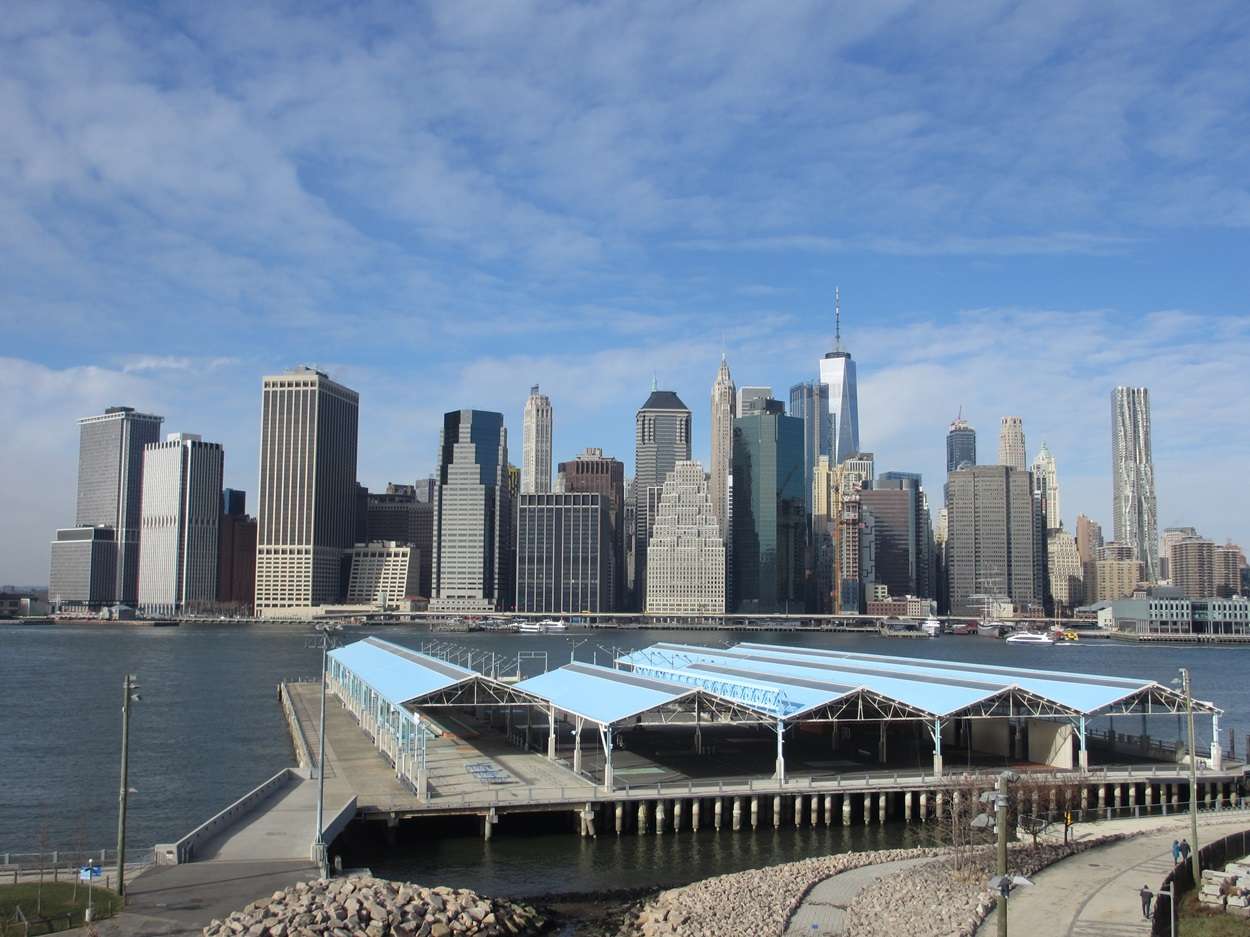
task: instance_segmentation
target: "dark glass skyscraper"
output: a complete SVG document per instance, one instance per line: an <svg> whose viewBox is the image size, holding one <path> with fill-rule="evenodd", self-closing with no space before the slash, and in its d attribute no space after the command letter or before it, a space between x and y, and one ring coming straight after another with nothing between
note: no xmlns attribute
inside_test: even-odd
<svg viewBox="0 0 1250 937"><path fill-rule="evenodd" d="M952 472L962 467L976 465L976 434L974 428L960 416L954 421L950 425L946 439L947 461L947 473Z"/></svg>
<svg viewBox="0 0 1250 937"><path fill-rule="evenodd" d="M804 428L802 419L784 415L781 403L773 400L764 411L738 417L734 424L733 461L733 573L735 605L738 610L753 613L797 611L804 607L804 551L806 535L806 511L804 497Z"/></svg>
<svg viewBox="0 0 1250 937"><path fill-rule="evenodd" d="M811 513L813 470L821 455L833 457L833 423L829 407L829 386L819 381L805 381L793 385L790 389L789 416L803 420L804 503L807 511Z"/></svg>

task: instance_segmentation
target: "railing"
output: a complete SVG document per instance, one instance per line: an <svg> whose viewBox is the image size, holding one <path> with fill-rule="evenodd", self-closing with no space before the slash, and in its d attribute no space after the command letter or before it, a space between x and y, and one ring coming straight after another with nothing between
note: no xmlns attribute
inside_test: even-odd
<svg viewBox="0 0 1250 937"><path fill-rule="evenodd" d="M302 768L311 769L312 763L309 744L304 734L303 727L295 712L288 688L288 681L284 681L278 685L278 691L284 713L288 726L296 756L297 765Z"/></svg>
<svg viewBox="0 0 1250 937"><path fill-rule="evenodd" d="M1174 867L1164 880L1156 896L1156 903L1151 931L1152 937L1168 937L1179 932L1179 922L1170 891L1178 901L1195 887L1191 862L1185 861ZM1198 852L1199 864L1202 869L1216 868L1222 870L1227 862L1250 854L1250 829L1214 841L1200 848Z"/></svg>
<svg viewBox="0 0 1250 937"><path fill-rule="evenodd" d="M98 882L107 886L106 877L111 881L111 875L115 873L116 849L103 849L90 851L72 850L55 850L44 852L0 852L0 882L15 884L40 880L53 882L62 881L76 881L80 868L88 864L102 866L104 874ZM155 861L154 849L127 849L127 876L153 865Z"/></svg>
<svg viewBox="0 0 1250 937"><path fill-rule="evenodd" d="M292 768L284 768L279 772L174 843L158 844L155 848L157 863L161 865L176 865L194 860L197 849L224 831L237 823L239 819L254 812L258 806L286 787L289 782L301 779Z"/></svg>

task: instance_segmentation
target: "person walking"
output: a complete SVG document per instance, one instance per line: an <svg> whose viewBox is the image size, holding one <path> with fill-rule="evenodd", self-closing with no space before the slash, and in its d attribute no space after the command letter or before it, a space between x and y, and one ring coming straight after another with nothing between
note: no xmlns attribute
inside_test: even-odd
<svg viewBox="0 0 1250 937"><path fill-rule="evenodd" d="M1173 862L1175 866L1181 862L1181 849L1179 841L1174 840L1171 847Z"/></svg>
<svg viewBox="0 0 1250 937"><path fill-rule="evenodd" d="M1188 861L1191 853L1191 848L1186 838L1182 838L1180 842L1180 852L1183 861Z"/></svg>
<svg viewBox="0 0 1250 937"><path fill-rule="evenodd" d="M1148 885L1144 885L1139 893L1141 900L1143 917L1147 919L1151 918L1151 907L1154 896Z"/></svg>

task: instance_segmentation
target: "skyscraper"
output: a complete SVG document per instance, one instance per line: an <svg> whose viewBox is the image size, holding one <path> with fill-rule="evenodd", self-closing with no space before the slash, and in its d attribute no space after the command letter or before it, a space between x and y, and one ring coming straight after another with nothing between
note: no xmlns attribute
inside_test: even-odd
<svg viewBox="0 0 1250 937"><path fill-rule="evenodd" d="M1062 526L1062 519L1060 511L1060 492L1056 462L1044 441L1032 467L1034 493L1039 499L1047 530L1056 529Z"/></svg>
<svg viewBox="0 0 1250 937"><path fill-rule="evenodd" d="M526 612L571 613L613 611L610 564L611 558L607 497L598 492L520 494L517 515L516 610Z"/></svg>
<svg viewBox="0 0 1250 937"><path fill-rule="evenodd" d="M726 520L728 511L728 482L731 469L733 441L733 425L737 410L735 395L735 386L726 360L723 354L717 374L711 390L711 451L709 478L709 493L723 537L727 532Z"/></svg>
<svg viewBox="0 0 1250 937"><path fill-rule="evenodd" d="M572 461L559 463L560 492L598 494L602 497L608 528L603 549L606 555L607 574L602 610L616 611L624 607L626 584L625 574L626 564L625 535L627 526L623 463L614 458L604 456L601 448L587 448Z"/></svg>
<svg viewBox="0 0 1250 937"><path fill-rule="evenodd" d="M1156 494L1152 459L1149 394L1148 389L1119 386L1112 393L1113 506L1115 540L1133 545L1143 568L1143 579L1155 582L1159 577Z"/></svg>
<svg viewBox="0 0 1250 937"><path fill-rule="evenodd" d="M1074 536L1061 528L1049 530L1047 541L1048 578L1055 615L1060 615L1081 605L1084 600L1084 569Z"/></svg>
<svg viewBox="0 0 1250 937"><path fill-rule="evenodd" d="M137 603L143 460L144 446L159 441L162 417L136 412L132 407L117 406L107 408L105 414L79 419L80 443L76 525L80 527L106 526L115 529L115 586L110 600L133 606ZM107 538L96 538L93 542L99 550Z"/></svg>
<svg viewBox="0 0 1250 937"><path fill-rule="evenodd" d="M653 387L651 394L636 414L635 475L633 481L636 529L634 550L635 574L635 595L640 599L646 595L647 551L651 528L655 520L648 507L653 501L658 502L661 487L677 463L691 460L691 413L674 392L657 390Z"/></svg>
<svg viewBox="0 0 1250 937"><path fill-rule="evenodd" d="M509 607L512 577L510 544L512 509L508 480L507 434L501 413L473 410L459 410L445 413L440 439L433 528L432 610L490 611Z"/></svg>
<svg viewBox="0 0 1250 937"><path fill-rule="evenodd" d="M951 423L946 437L947 467L947 473L963 467L976 464L976 433L974 428L962 418L962 413Z"/></svg>
<svg viewBox="0 0 1250 937"><path fill-rule="evenodd" d="M840 463L860 450L858 415L856 367L850 353L843 350L840 335L840 294L835 288L835 348L821 359L819 366L819 380L826 386L831 428L834 441L832 448L835 462Z"/></svg>
<svg viewBox="0 0 1250 937"><path fill-rule="evenodd" d="M1097 550L1103 546L1103 535L1101 525L1083 514L1078 514L1076 521L1076 545L1083 565L1094 562L1097 558Z"/></svg>
<svg viewBox="0 0 1250 937"><path fill-rule="evenodd" d="M952 472L949 477L951 500L948 517L947 560L951 612L958 615L976 614L981 611L973 597L978 594L1003 595L1010 597L1019 607L1036 608L1042 600L1037 579L1038 562L1035 556L1034 511L1028 472L1001 465L969 467Z"/></svg>
<svg viewBox="0 0 1250 937"><path fill-rule="evenodd" d="M343 558L356 539L358 394L313 368L303 367L263 378L260 450L260 478L255 606L257 615L280 615L291 609L301 609L338 601L344 591Z"/></svg>
<svg viewBox="0 0 1250 937"><path fill-rule="evenodd" d="M735 609L753 613L797 611L804 607L804 586L806 525L803 484L803 425L800 419L785 415L782 403L772 399L758 411L738 416L733 423L733 589Z"/></svg>
<svg viewBox="0 0 1250 937"><path fill-rule="evenodd" d="M724 615L725 610L725 552L701 464L683 459L667 474L658 503L647 561L645 612L649 615L682 614Z"/></svg>
<svg viewBox="0 0 1250 937"><path fill-rule="evenodd" d="M165 441L148 444L144 449L138 605L148 615L170 615L188 610L215 605L217 599L219 530L221 521L223 457L221 444L204 442L197 434L173 433Z"/></svg>
<svg viewBox="0 0 1250 937"><path fill-rule="evenodd" d="M912 595L929 598L935 597L933 542L933 532L926 493L919 472L882 472L869 488L861 492L861 501L865 509L872 510L879 523L876 532L876 582L889 585L893 596Z"/></svg>
<svg viewBox="0 0 1250 937"><path fill-rule="evenodd" d="M1172 584L1188 598L1212 598L1215 594L1215 545L1213 541L1200 537L1190 537L1171 544L1171 572Z"/></svg>
<svg viewBox="0 0 1250 937"><path fill-rule="evenodd" d="M1001 421L998 454L998 464L1008 466L1021 471L1026 471L1026 451L1025 438L1021 416L1004 416Z"/></svg>
<svg viewBox="0 0 1250 937"><path fill-rule="evenodd" d="M827 385L815 380L797 383L791 386L789 415L802 420L804 437L803 454L805 508L810 514L813 509L813 484L814 470L821 455L832 457L832 436Z"/></svg>
<svg viewBox="0 0 1250 937"><path fill-rule="evenodd" d="M1172 579L1171 561L1172 546L1179 541L1190 538L1196 538L1200 536L1196 528L1189 526L1165 528L1160 538L1159 564L1160 568L1159 579Z"/></svg>
<svg viewBox="0 0 1250 937"><path fill-rule="evenodd" d="M550 400L546 395L540 394L538 385L533 385L525 405L523 420L523 455L520 494L550 493L552 484L552 441L553 415Z"/></svg>

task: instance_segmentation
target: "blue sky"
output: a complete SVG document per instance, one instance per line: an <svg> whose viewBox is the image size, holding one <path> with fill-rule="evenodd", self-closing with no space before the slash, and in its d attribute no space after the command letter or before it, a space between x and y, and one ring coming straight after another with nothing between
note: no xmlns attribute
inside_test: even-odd
<svg viewBox="0 0 1250 937"><path fill-rule="evenodd" d="M51 531L72 521L78 417L126 403L166 415L166 429L197 432L226 445L227 483L255 492L260 375L313 362L362 393L360 481L372 487L429 473L441 411L464 406L503 410L518 453L521 405L532 382L553 397L557 459L594 444L632 464L632 420L654 373L695 410L696 457L708 453L708 393L723 348L738 383L788 385L811 376L831 340L832 288L842 287L845 341L859 362L862 441L884 469L918 470L940 492L945 428L960 406L978 430L982 459L994 459L999 417L1022 414L1031 458L1044 439L1058 460L1067 526L1079 510L1110 524L1109 390L1119 382L1152 388L1161 525L1192 524L1216 539L1250 540L1250 447L1245 430L1250 378L1250 9L1243 3L846 3L69 4L10 2L0 26L0 416L8 439L0 476L0 582L45 582Z"/></svg>

